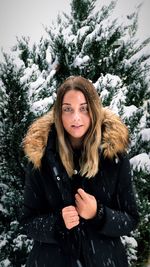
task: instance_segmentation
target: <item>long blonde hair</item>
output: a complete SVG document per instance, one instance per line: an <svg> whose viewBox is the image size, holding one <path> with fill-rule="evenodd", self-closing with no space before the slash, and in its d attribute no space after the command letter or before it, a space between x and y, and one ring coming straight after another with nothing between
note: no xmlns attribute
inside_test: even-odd
<svg viewBox="0 0 150 267"><path fill-rule="evenodd" d="M80 162L80 174L89 178L93 177L98 172L99 160L98 148L99 148L101 141L101 133L102 111L102 107L100 99L92 83L88 80L80 76L71 76L64 81L64 82L59 88L57 92L57 97L56 101L54 105L54 121L57 132L58 140L58 145L60 157L65 168L67 172L70 177L74 174L73 152L70 143L68 139L67 134L64 129L62 121L62 103L64 95L70 90L76 90L81 91L84 95L86 99L91 120L91 124L87 132L84 137L83 142L82 152Z"/></svg>

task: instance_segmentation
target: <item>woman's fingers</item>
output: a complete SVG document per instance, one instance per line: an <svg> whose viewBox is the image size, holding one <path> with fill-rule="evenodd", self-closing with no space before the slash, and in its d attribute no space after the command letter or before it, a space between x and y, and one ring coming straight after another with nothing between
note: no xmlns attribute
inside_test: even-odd
<svg viewBox="0 0 150 267"><path fill-rule="evenodd" d="M81 199L86 200L87 200L87 199L89 196L89 194L85 192L82 188L79 188L77 191L77 193L80 197Z"/></svg>
<svg viewBox="0 0 150 267"><path fill-rule="evenodd" d="M93 218L96 214L97 210L97 202L94 196L87 193L82 189L80 187L77 191L77 192L75 195L75 199L76 207L71 205L66 207L62 209L62 216L64 221L67 228L70 229L79 224L79 216L85 219L89 219Z"/></svg>
<svg viewBox="0 0 150 267"><path fill-rule="evenodd" d="M81 196L77 193L75 195L75 201L79 201L78 202L83 200Z"/></svg>
<svg viewBox="0 0 150 267"><path fill-rule="evenodd" d="M78 213L81 217L85 219L89 219L93 218L96 214L97 210L97 202L94 196L87 193L82 189L80 187L77 191L77 195L76 193L75 196L76 209Z"/></svg>
<svg viewBox="0 0 150 267"><path fill-rule="evenodd" d="M63 208L63 210L68 211L75 211L76 209L74 206L70 205L71 206L67 206Z"/></svg>
<svg viewBox="0 0 150 267"><path fill-rule="evenodd" d="M79 223L79 221L74 222L66 223L66 228L69 230L78 225Z"/></svg>
<svg viewBox="0 0 150 267"><path fill-rule="evenodd" d="M75 207L73 206L68 206L62 209L62 216L67 229L70 229L78 225L79 223L79 216Z"/></svg>

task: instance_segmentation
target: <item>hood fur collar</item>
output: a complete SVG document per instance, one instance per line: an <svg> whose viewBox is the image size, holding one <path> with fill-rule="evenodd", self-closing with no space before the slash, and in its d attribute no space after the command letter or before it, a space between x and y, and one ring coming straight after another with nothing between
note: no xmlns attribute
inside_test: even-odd
<svg viewBox="0 0 150 267"><path fill-rule="evenodd" d="M123 153L127 149L129 138L128 134L128 130L124 123L120 119L119 117L110 110L106 108L103 108L102 134L102 138L101 147L103 151L104 157L112 158L119 153ZM28 158L34 165L37 168L39 168L41 164L41 160L44 154L48 139L49 132L54 121L53 118L53 111L51 111L34 121L32 125L30 126L26 136L23 141L23 146L25 154Z"/></svg>

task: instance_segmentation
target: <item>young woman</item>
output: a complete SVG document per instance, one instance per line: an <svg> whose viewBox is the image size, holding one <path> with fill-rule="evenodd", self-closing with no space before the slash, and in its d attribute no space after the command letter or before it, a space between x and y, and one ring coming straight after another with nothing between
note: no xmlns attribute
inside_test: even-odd
<svg viewBox="0 0 150 267"><path fill-rule="evenodd" d="M34 240L33 248L29 256L26 266L31 267L107 267L127 267L128 265L125 250L121 242L120 237L124 235L129 235L132 230L137 226L138 218L138 214L131 181L130 166L126 151L128 144L128 130L117 115L113 114L110 110L102 107L99 97L92 83L88 80L80 76L72 76L65 80L58 90L57 97L54 106L50 112L33 122L24 140L24 150L29 160L24 195L24 212L22 220L24 228L28 236Z"/></svg>

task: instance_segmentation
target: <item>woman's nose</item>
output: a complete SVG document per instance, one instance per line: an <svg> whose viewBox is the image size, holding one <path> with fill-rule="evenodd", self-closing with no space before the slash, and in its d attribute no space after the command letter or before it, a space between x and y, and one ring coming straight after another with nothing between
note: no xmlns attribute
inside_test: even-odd
<svg viewBox="0 0 150 267"><path fill-rule="evenodd" d="M80 120L80 116L79 112L75 112L74 115L73 119L75 120L73 121L79 121Z"/></svg>

